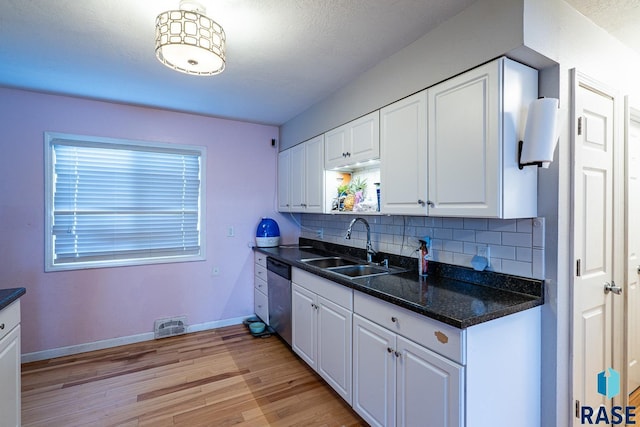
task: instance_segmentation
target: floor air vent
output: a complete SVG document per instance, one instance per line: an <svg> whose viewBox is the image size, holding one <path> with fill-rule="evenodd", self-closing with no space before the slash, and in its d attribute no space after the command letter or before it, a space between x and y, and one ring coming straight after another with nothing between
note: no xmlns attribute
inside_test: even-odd
<svg viewBox="0 0 640 427"><path fill-rule="evenodd" d="M177 317L164 319L159 319L155 321L154 328L154 338L156 339L174 336L184 334L187 332L186 316Z"/></svg>

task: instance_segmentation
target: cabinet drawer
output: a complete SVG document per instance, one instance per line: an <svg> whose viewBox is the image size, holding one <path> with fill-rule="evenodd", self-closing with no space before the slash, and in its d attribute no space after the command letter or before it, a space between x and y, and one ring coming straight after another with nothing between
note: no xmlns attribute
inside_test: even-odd
<svg viewBox="0 0 640 427"><path fill-rule="evenodd" d="M267 280L267 271L266 267L258 264L254 264L254 274L256 278L260 278L266 282Z"/></svg>
<svg viewBox="0 0 640 427"><path fill-rule="evenodd" d="M4 338L11 331L20 323L20 304L18 299L0 311L0 339Z"/></svg>
<svg viewBox="0 0 640 427"><path fill-rule="evenodd" d="M266 280L264 280L256 275L254 278L254 287L258 290L266 295L268 295L268 285Z"/></svg>
<svg viewBox="0 0 640 427"><path fill-rule="evenodd" d="M352 310L353 304L353 290L347 287L303 270L292 268L292 281L298 285L327 299L349 310Z"/></svg>
<svg viewBox="0 0 640 427"><path fill-rule="evenodd" d="M268 312L269 314L268 307L268 299L267 295L258 290L254 288L254 312L265 324L269 325Z"/></svg>
<svg viewBox="0 0 640 427"><path fill-rule="evenodd" d="M359 292L354 292L354 312L386 328L450 359L461 364L466 364L465 339L465 334L463 330L445 324L376 298Z"/></svg>
<svg viewBox="0 0 640 427"><path fill-rule="evenodd" d="M255 252L254 255L254 260L255 264L260 265L266 268L266 263L267 255L264 254L259 252Z"/></svg>

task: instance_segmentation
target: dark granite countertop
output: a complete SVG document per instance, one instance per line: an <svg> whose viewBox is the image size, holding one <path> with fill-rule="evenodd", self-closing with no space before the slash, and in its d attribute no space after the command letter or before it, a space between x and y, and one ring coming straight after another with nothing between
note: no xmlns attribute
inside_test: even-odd
<svg viewBox="0 0 640 427"><path fill-rule="evenodd" d="M16 288L0 289L0 310L3 309L26 293L26 289L21 287L20 288Z"/></svg>
<svg viewBox="0 0 640 427"><path fill-rule="evenodd" d="M271 248L253 248L255 250L296 267L434 319L462 329L538 306L543 304L543 281L492 272L477 272L470 268L430 262L428 278L420 278L417 273L417 263L416 259L387 254L381 254L389 259L391 265L405 267L408 271L397 274L382 275L350 279L340 275L300 262L301 259L333 254L360 259L364 258L364 250L307 239L301 239L300 245L287 245Z"/></svg>

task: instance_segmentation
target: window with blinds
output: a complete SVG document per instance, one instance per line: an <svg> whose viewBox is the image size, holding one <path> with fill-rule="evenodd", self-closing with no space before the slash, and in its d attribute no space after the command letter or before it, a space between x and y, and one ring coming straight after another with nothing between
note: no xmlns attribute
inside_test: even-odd
<svg viewBox="0 0 640 427"><path fill-rule="evenodd" d="M204 259L203 235L204 178L205 148L200 147L129 141L92 137L45 133L47 197L46 271L198 260Z"/></svg>

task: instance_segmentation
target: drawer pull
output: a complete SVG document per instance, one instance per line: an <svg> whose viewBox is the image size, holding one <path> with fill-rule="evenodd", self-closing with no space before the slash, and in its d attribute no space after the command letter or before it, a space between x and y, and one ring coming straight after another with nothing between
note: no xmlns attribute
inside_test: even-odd
<svg viewBox="0 0 640 427"><path fill-rule="evenodd" d="M447 344L448 342L448 336L440 331L433 332L437 339L437 340L443 344Z"/></svg>
<svg viewBox="0 0 640 427"><path fill-rule="evenodd" d="M1 323L3 324L0 324L0 330L4 330L5 326L5 323Z"/></svg>

